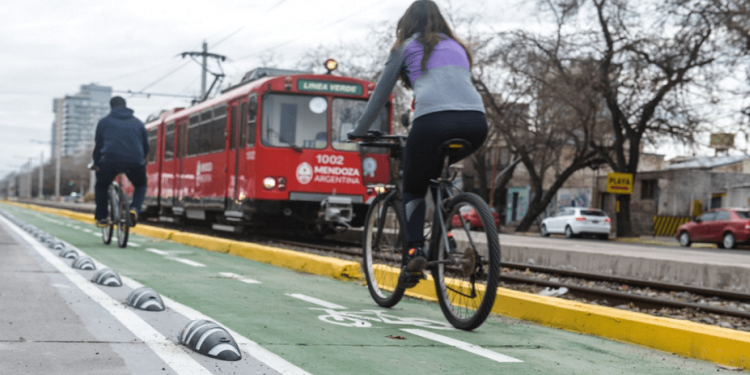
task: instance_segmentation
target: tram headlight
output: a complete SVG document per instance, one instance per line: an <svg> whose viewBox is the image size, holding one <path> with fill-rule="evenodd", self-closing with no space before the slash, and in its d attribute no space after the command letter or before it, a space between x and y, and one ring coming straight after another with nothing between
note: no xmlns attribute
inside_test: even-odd
<svg viewBox="0 0 750 375"><path fill-rule="evenodd" d="M336 60L332 59L329 59L325 61L324 65L328 72L328 74L331 74L333 71L337 69L338 64Z"/></svg>
<svg viewBox="0 0 750 375"><path fill-rule="evenodd" d="M268 190L272 190L276 185L276 181L275 178L271 177L267 177L263 179L263 184L264 188Z"/></svg>

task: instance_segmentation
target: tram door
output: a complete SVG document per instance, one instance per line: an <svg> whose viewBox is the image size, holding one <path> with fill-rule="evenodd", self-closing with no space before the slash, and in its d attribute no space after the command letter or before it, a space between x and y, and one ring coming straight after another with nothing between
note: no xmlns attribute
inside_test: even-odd
<svg viewBox="0 0 750 375"><path fill-rule="evenodd" d="M186 177L184 167L184 160L187 154L187 131L188 123L186 118L177 124L177 135L176 156L174 165L173 202L173 213L180 216L184 207L181 199L187 195L186 189L188 185L186 181Z"/></svg>
<svg viewBox="0 0 750 375"><path fill-rule="evenodd" d="M248 189L248 185L252 182L248 178L252 168L255 157L254 142L255 144L255 114L257 110L257 99L256 94L251 94L249 98L235 104L232 109L232 116L233 126L232 130L234 147L228 154L229 159L227 163L230 167L229 171L232 183L229 185L230 189L227 193L231 198L227 207L227 218L234 217L238 220L242 217L242 203L246 197L252 194Z"/></svg>
<svg viewBox="0 0 750 375"><path fill-rule="evenodd" d="M238 176L238 172L240 167L239 162L239 156L242 145L241 118L240 101L230 103L229 111L229 135L228 140L229 144L226 163L227 167L227 175L228 175L225 193L227 198L227 202L225 215L230 219L237 216L237 193L239 183Z"/></svg>

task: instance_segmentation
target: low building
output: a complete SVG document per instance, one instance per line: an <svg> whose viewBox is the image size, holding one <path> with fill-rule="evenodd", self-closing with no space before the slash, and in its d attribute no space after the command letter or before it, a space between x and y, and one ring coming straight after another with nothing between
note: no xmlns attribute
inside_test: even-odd
<svg viewBox="0 0 750 375"><path fill-rule="evenodd" d="M643 171L636 174L631 199L631 220L635 234L647 234L672 235L677 225L667 225L662 229L656 228L655 221L661 218L673 218L674 223L685 221L709 209L724 207L750 207L750 157L744 155L734 156L683 158L678 163L672 163L659 170ZM615 196L606 192L606 175L597 180L597 190L601 197L601 206L611 217L615 218Z"/></svg>

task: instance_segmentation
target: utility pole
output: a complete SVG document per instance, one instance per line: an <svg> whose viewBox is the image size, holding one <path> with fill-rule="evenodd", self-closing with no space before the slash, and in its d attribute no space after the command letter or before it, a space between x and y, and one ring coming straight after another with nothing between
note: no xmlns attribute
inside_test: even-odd
<svg viewBox="0 0 750 375"><path fill-rule="evenodd" d="M205 100L207 95L206 84L207 86L207 73L210 73L215 76L215 80L211 87L212 88L218 78L225 76L222 74L218 74L208 71L207 62L208 56L216 59L218 63L226 60L226 56L221 55L208 52L208 47L205 41L202 44L202 52L184 52L180 54L184 59L186 56L195 57L200 56L201 58L202 73L201 86L201 101Z"/></svg>
<svg viewBox="0 0 750 375"><path fill-rule="evenodd" d="M206 41L203 41L202 46L202 67L201 90L201 97L202 99L205 95L206 91L207 61L207 57L208 49Z"/></svg>

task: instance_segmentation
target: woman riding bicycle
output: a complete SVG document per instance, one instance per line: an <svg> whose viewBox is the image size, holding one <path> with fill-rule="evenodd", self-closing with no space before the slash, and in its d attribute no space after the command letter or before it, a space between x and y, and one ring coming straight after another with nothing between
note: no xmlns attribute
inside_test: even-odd
<svg viewBox="0 0 750 375"><path fill-rule="evenodd" d="M434 2L430 0L416 0L399 20L396 31L397 38L377 85L356 127L348 133L349 140L366 136L368 130L387 101L398 79L414 92L414 121L405 146L403 164L403 199L406 224L408 256L405 267L406 272L419 273L427 266L423 232L426 209L425 198L430 180L439 177L443 161L436 151L438 146L449 139L460 138L468 140L472 146L450 162L453 163L469 155L482 145L486 138L488 129L482 98L473 85L471 79L472 57L467 48L456 38Z"/></svg>

